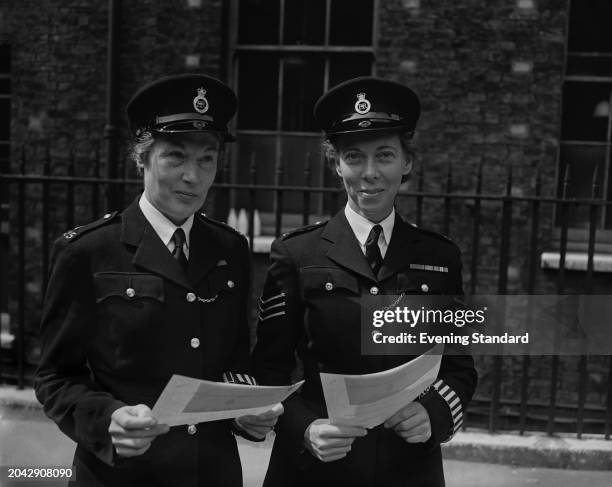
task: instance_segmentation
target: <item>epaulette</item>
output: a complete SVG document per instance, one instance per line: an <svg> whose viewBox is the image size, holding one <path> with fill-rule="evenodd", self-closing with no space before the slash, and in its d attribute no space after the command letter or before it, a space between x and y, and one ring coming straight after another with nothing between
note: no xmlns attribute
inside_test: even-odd
<svg viewBox="0 0 612 487"><path fill-rule="evenodd" d="M437 232L419 227L417 225L411 224L415 229L416 230L425 234L439 239L452 244L456 245L454 241L448 237L444 235Z"/></svg>
<svg viewBox="0 0 612 487"><path fill-rule="evenodd" d="M226 223L213 219L209 217L204 213L199 213L198 215L207 222L217 226L225 230L230 231L235 234L243 238L248 238L244 234L232 227Z"/></svg>
<svg viewBox="0 0 612 487"><path fill-rule="evenodd" d="M63 233L63 238L68 241L76 240L80 236L111 221L120 213L117 211L112 211L114 212L107 213L101 218L85 225L79 226L76 227Z"/></svg>
<svg viewBox="0 0 612 487"><path fill-rule="evenodd" d="M328 223L327 219L326 221L319 221L313 224L305 226L292 230L281 235L281 240L285 240L292 237L306 233L322 226Z"/></svg>

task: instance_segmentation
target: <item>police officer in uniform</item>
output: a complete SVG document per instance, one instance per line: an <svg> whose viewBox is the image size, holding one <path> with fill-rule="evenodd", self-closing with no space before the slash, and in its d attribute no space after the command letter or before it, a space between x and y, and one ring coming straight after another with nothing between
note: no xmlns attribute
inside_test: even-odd
<svg viewBox="0 0 612 487"><path fill-rule="evenodd" d="M218 161L226 141L235 140L226 127L236 110L237 100L230 87L206 75L192 74L162 78L144 87L129 101L127 113L134 140L133 155L144 176L144 193L122 212L108 213L99 220L67 232L54 243L49 283L42 318L42 355L34 387L47 415L78 445L75 453L76 485L115 486L242 486L241 466L234 434L243 434L252 439L264 437L282 411L280 404L259 416L174 427L159 424L150 410L173 373L208 380L254 383L249 375L249 336L247 318L249 283L249 256L245 237L199 212L215 176Z"/></svg>
<svg viewBox="0 0 612 487"><path fill-rule="evenodd" d="M277 239L271 247L271 261L263 291L254 364L257 379L263 384L288 384L296 364L295 351L302 361L305 383L300 394L294 394L285 403L285 412L274 429L277 434L264 486L385 486L444 486L440 443L449 440L462 424L463 414L474 391L477 377L471 356L443 356L438 378L426 392L375 428L367 429L329 424L319 373L365 374L383 371L407 362L414 356L362 355L360 337L360 298L369 295L462 294L460 251L456 245L443 236L416 227L404 221L394 210L394 199L412 167L411 139L421 110L418 96L403 84L367 76L344 82L325 93L315 105L315 118L326 134L324 147L332 167L342 181L348 196L347 206L327 222L302 228Z"/></svg>

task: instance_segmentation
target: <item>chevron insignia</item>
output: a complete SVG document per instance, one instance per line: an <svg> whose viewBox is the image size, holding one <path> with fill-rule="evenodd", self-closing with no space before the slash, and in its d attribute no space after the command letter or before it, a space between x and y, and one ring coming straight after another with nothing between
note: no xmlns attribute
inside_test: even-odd
<svg viewBox="0 0 612 487"><path fill-rule="evenodd" d="M283 292L280 293L265 299L262 297L260 300L259 312L260 311L259 317L259 321L262 322L270 318L285 315L286 307L286 294Z"/></svg>

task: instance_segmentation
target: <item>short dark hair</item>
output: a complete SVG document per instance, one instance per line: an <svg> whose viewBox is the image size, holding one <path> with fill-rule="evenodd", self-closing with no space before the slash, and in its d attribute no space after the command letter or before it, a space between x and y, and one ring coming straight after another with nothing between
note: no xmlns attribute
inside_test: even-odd
<svg viewBox="0 0 612 487"><path fill-rule="evenodd" d="M335 169L339 162L338 149L338 138L344 134L335 134L325 138L322 143L322 151L326 159L326 162L329 168L336 174ZM381 132L386 134L388 133L397 134L399 137L401 146L408 163L416 161L416 150L415 145L412 139L413 131L395 130ZM401 182L403 183L410 179L410 173L402 176Z"/></svg>

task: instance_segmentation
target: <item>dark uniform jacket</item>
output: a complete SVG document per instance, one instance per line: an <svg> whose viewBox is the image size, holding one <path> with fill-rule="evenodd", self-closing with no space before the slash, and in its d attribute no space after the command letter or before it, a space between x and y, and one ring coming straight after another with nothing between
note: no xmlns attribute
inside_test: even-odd
<svg viewBox="0 0 612 487"><path fill-rule="evenodd" d="M360 297L372 294L415 294L426 293L462 295L460 251L452 242L437 234L421 230L396 217L391 240L380 271L375 279L342 210L329 223L303 228L275 241L271 250L271 262L263 292L257 344L254 354L255 375L261 384L287 384L296 365L294 350L302 361L305 383L300 393L292 395L285 403L285 411L275 428L277 434L265 483L265 487L278 486L438 486L444 485L440 443L449 439L460 426L464 410L472 396L476 383L476 374L471 356L443 356L438 378L432 387L418 399L428 411L433 435L426 443L408 444L391 429L379 426L369 430L366 436L355 440L347 457L324 464L302 448L303 435L308 425L316 419L328 417L318 373L366 374L389 369L415 358L410 356L371 356L361 354L360 315Z"/></svg>
<svg viewBox="0 0 612 487"><path fill-rule="evenodd" d="M108 430L112 412L122 406L143 403L152 408L172 373L220 382L225 371L243 372L247 370L249 347L247 312L249 277L249 259L246 239L228 227L196 213L190 236L190 256L187 274L183 271L146 219L136 201L121 214L108 214L101 220L66 233L54 244L50 277L42 320L42 355L36 381L36 393L47 415L78 445L74 460L78 485L215 486L242 486L241 465L230 421L221 421L171 428L170 432L156 438L147 453L135 458L119 458L114 452Z"/></svg>

